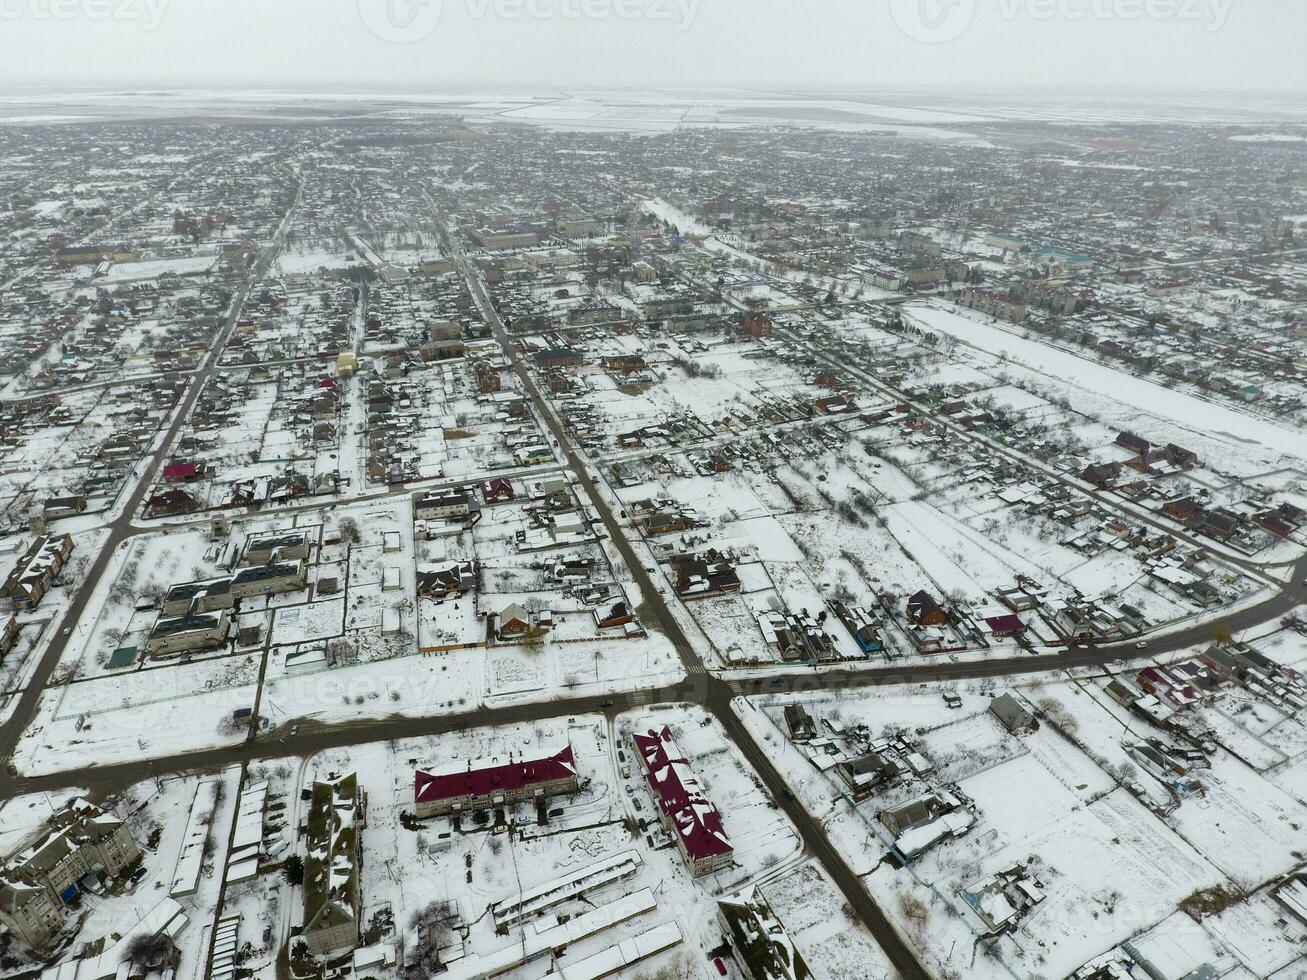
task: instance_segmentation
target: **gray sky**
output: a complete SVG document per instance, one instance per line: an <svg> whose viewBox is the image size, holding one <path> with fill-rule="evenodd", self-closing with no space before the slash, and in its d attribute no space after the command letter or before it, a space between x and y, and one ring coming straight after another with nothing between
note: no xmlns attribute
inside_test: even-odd
<svg viewBox="0 0 1307 980"><path fill-rule="evenodd" d="M1307 4L1299 0L416 0L309 0L0 0L0 79L9 87L88 84L319 87L338 88L548 90L553 87L685 88L723 85L778 92L797 85L865 89L1041 87L1082 90L1112 88L1307 89Z"/></svg>

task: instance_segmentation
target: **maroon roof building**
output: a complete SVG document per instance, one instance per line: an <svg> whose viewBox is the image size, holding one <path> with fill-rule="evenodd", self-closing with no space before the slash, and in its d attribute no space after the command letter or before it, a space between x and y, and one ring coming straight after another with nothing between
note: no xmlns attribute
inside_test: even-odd
<svg viewBox="0 0 1307 980"><path fill-rule="evenodd" d="M733 847L725 833L719 811L704 795L688 761L677 745L669 728L665 726L661 731L633 735L633 742L654 795L662 823L675 840L685 862L695 877L732 864Z"/></svg>
<svg viewBox="0 0 1307 980"><path fill-rule="evenodd" d="M573 751L570 744L551 756L539 758L515 758L511 753L504 761L496 757L479 761L457 762L437 770L418 770L415 774L414 793L415 815L420 818L474 811L576 792L580 788Z"/></svg>

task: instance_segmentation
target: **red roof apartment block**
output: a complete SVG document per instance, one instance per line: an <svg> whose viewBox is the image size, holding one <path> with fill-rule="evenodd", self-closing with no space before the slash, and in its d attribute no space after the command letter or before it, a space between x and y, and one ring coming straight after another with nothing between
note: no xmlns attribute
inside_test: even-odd
<svg viewBox="0 0 1307 980"><path fill-rule="evenodd" d="M644 735L634 733L633 741L656 799L663 824L675 838L684 860L696 877L732 863L733 848L724 830L719 811L704 795L688 761L676 744L670 729L665 726L661 732L651 731Z"/></svg>
<svg viewBox="0 0 1307 980"><path fill-rule="evenodd" d="M418 770L415 774L414 802L416 817L423 818L517 803L532 799L576 792L580 787L572 748L570 744L551 756L535 759L514 759L511 754L503 762L497 758L453 764L438 770Z"/></svg>

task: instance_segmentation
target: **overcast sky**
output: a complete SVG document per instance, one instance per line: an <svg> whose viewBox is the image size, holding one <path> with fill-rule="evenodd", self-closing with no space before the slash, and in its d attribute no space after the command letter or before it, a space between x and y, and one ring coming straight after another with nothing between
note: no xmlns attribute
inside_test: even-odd
<svg viewBox="0 0 1307 980"><path fill-rule="evenodd" d="M797 86L865 89L1046 87L1061 89L1145 88L1307 90L1307 4L1300 0L415 0L182 0L0 0L0 78L10 89L35 85L310 87L420 90L734 86L774 92Z"/></svg>

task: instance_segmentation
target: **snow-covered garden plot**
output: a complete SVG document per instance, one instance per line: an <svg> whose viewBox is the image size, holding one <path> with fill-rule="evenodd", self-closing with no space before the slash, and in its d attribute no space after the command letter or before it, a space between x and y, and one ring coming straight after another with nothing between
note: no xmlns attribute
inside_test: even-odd
<svg viewBox="0 0 1307 980"><path fill-rule="evenodd" d="M447 654L394 653L367 662L317 668L292 674L269 671L262 697L262 714L277 725L300 719L331 723L390 716L428 717L468 710L479 702L480 676L468 663L455 660Z"/></svg>
<svg viewBox="0 0 1307 980"><path fill-rule="evenodd" d="M834 980L888 980L896 975L880 947L849 914L840 894L815 862L809 861L766 882L762 889L775 914L815 975Z"/></svg>
<svg viewBox="0 0 1307 980"><path fill-rule="evenodd" d="M694 352L670 344L668 352L643 352L660 381L649 385L622 386L609 374L596 369L582 375L591 390L578 402L595 408L602 433L611 436L645 426L660 426L671 416L692 415L710 425L725 417L743 412L753 416L767 399L792 398L811 403L817 391L793 368L749 344L716 343Z"/></svg>
<svg viewBox="0 0 1307 980"><path fill-rule="evenodd" d="M35 720L25 733L13 756L18 771L32 774L61 772L98 762L112 763L179 754L243 741L247 733L232 726L233 712L254 706L258 673L257 655L235 656L177 663L117 675L101 676L45 690Z"/></svg>
<svg viewBox="0 0 1307 980"><path fill-rule="evenodd" d="M277 257L277 263L272 267L285 276L293 276L297 274L323 272L323 270L344 269L354 265L359 265L358 261L346 261L344 252L336 248L315 248L308 242L286 248Z"/></svg>
<svg viewBox="0 0 1307 980"><path fill-rule="evenodd" d="M1288 980L1302 971L1303 944L1307 941L1307 926L1291 914L1272 896L1271 889L1264 889L1216 914L1203 918L1200 922L1214 949L1233 957L1253 976Z"/></svg>
<svg viewBox="0 0 1307 980"><path fill-rule="evenodd" d="M308 641L323 640L341 635L344 615L344 599L320 599L311 603L303 603L276 609L271 642L273 646L292 645Z"/></svg>
<svg viewBox="0 0 1307 980"><path fill-rule="evenodd" d="M991 683L934 685L841 696L769 696L740 708L741 717L771 746L771 754L799 798L813 813L830 813L825 825L856 867L870 871L869 881L877 897L937 967L966 976L1011 976L1007 971L1062 977L1083 962L1167 918L1181 902L1203 888L1255 889L1295 865L1294 844L1307 817L1290 784L1260 776L1233 757L1218 752L1211 769L1197 770L1206 791L1163 818L1147 810L1119 782L1132 767L1120 741L1145 736L1149 726L1127 715L1094 684L1015 682L1046 722L1037 732L1019 737L1009 735L987 709ZM934 768L930 780L955 781L974 802L979 821L964 837L937 845L902 870L877 865L886 845L873 813L921 791L905 784L873 796L852 810L841 799L845 787L834 773L822 774L788 738L782 706L803 703L824 736L823 719L841 729L863 723L875 734L898 727L920 732L918 748ZM960 891L1017 862L1034 870L1044 896L1009 938L1000 939L996 948L1003 965L984 952L972 961L971 948L981 924L968 912ZM1244 937L1243 945L1276 963L1285 954L1277 927ZM960 693L963 707L950 711L941 694Z"/></svg>
<svg viewBox="0 0 1307 980"><path fill-rule="evenodd" d="M116 497L127 472L113 468L99 456L100 447L126 429L148 432L163 420L163 411L143 409L143 417L129 424L123 420L137 404L138 389L131 385L67 392L60 396L58 420L48 415L33 423L11 428L5 448L4 473L0 477L0 501L11 517L22 511L40 515L42 499L68 495L78 490L86 495L88 514L106 510ZM70 528L76 524L76 518L50 521L51 528Z"/></svg>
<svg viewBox="0 0 1307 980"><path fill-rule="evenodd" d="M1307 826L1307 805L1284 790L1277 787L1237 760L1227 756L1216 759L1211 770L1201 773L1205 797L1196 805L1182 805L1172 817L1177 833L1208 857L1239 889L1252 889L1285 872L1302 860L1304 830ZM1257 841L1255 848L1246 846L1249 841Z"/></svg>
<svg viewBox="0 0 1307 980"><path fill-rule="evenodd" d="M961 892L975 881L1021 862L1040 880L1044 896L1021 924L1019 937L997 941L997 957L1014 969L1062 976L1091 956L1107 949L1164 916L1193 891L1224 880L1214 866L1121 789L1111 789L1093 763L1064 744L1048 750L1026 752L963 780L960 787L975 801L981 822L964 838L941 845L914 861L908 870L878 869L871 879L873 889L935 963L961 970L969 965L971 935L983 927L967 914ZM944 946L950 936L967 936L964 957ZM984 976L1004 976L1004 968L986 956ZM900 899L905 889L919 899L920 906L909 906ZM1033 740L1061 738L1046 730L1029 737Z"/></svg>
<svg viewBox="0 0 1307 980"><path fill-rule="evenodd" d="M1099 363L1008 332L975 313L934 304L911 304L905 312L928 329L951 335L978 353L972 355L983 368L994 365L1002 351L1007 372L1034 380L1054 378L1067 388L1077 410L1126 429L1139 428L1141 415L1156 419L1160 429L1178 431L1201 458L1226 459L1230 464L1264 468L1289 454L1299 459L1307 458L1307 449L1300 449L1293 432L1274 422L1152 383Z"/></svg>

